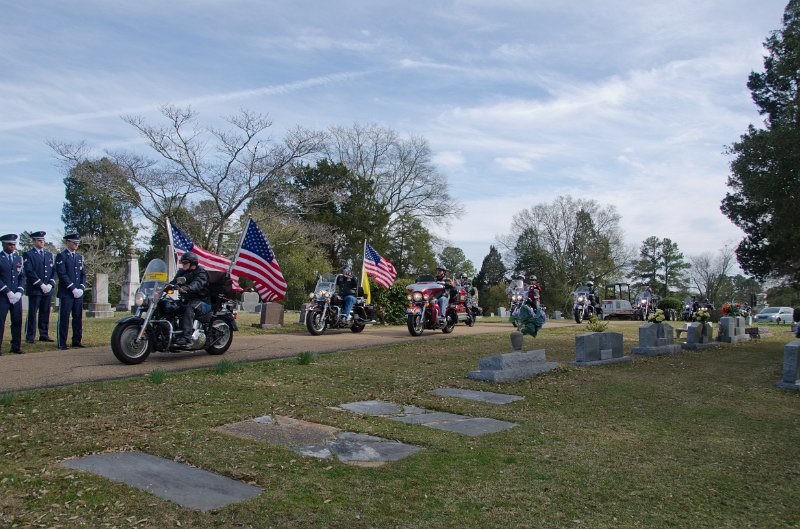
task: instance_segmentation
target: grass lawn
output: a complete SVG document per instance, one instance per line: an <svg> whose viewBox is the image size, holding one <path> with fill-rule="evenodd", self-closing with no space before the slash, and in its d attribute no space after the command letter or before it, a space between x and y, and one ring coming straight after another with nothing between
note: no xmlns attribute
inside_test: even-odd
<svg viewBox="0 0 800 529"><path fill-rule="evenodd" d="M584 328L545 328L538 338L525 337L525 349L546 348L548 359L561 362L563 367L530 380L496 385L465 379L465 372L476 369L479 357L510 351L508 333L435 342L421 338L409 343L320 356L309 366L290 359L200 371L21 393L0 400L0 527L217 527L334 528L435 527L479 528L576 527L590 528L647 527L706 528L735 527L800 527L800 394L772 387L782 376L782 347L793 337L783 327L760 341L662 357L636 357L631 363L589 368L574 368L574 336ZM189 510L129 487L57 465L61 459L98 452L132 449L176 460L260 486L265 492L249 501L206 513ZM302 456L285 449L232 437L212 430L217 426L267 414L284 415L422 446L425 451L379 468L361 468ZM340 403L377 399L463 414L514 421L517 428L476 438L331 409ZM446 386L522 395L526 399L504 406L433 396L429 390ZM611 322L609 330L624 332L626 351L638 344L638 326Z"/></svg>

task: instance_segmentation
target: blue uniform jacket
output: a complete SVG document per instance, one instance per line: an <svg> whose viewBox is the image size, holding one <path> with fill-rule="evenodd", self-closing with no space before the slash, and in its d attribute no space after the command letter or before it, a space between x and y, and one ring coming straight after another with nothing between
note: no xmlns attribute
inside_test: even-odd
<svg viewBox="0 0 800 529"><path fill-rule="evenodd" d="M56 255L55 266L59 281L58 294L58 298L72 297L72 290L78 288L85 291L85 271L83 257L79 254L75 253L73 258L68 249L65 250Z"/></svg>
<svg viewBox="0 0 800 529"><path fill-rule="evenodd" d="M22 258L14 252L11 263L7 258L5 252L0 250L0 294L5 296L10 291L24 293L23 283L24 278Z"/></svg>
<svg viewBox="0 0 800 529"><path fill-rule="evenodd" d="M54 260L53 255L49 252L44 250L42 256L36 248L27 251L23 254L24 258L24 270L27 283L26 292L28 296L42 296L41 284L51 284L54 288L56 283L55 279Z"/></svg>

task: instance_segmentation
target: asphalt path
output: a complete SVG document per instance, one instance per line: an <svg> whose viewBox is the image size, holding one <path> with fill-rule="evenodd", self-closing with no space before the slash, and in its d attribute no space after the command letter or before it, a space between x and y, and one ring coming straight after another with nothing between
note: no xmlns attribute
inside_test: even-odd
<svg viewBox="0 0 800 529"><path fill-rule="evenodd" d="M438 340L512 331L513 327L508 323L485 323L481 322L472 327L458 325L452 334L445 334L440 331L425 331L421 337L410 337L406 326L368 326L363 332L356 334L349 331L328 331L321 336L312 336L306 333L274 334L255 336L240 336L235 333L232 347L223 356L212 356L203 351L180 353L152 353L143 364L130 366L120 363L113 355L110 346L50 351L20 355L9 354L0 356L0 392L30 390L84 383L135 377L149 374L156 369L171 372L199 369L213 366L223 359L238 362L249 362L296 356L300 352L310 351L319 354L406 342L413 340ZM578 325L567 320L555 321L549 320L547 327Z"/></svg>

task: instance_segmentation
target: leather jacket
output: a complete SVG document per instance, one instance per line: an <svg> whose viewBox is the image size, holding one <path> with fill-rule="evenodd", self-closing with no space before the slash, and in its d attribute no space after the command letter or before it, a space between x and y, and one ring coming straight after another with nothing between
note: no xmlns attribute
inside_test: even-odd
<svg viewBox="0 0 800 529"><path fill-rule="evenodd" d="M186 270L179 270L171 283L177 285L177 278L182 277L186 277L186 283L178 288L185 287L189 291L181 294L181 298L188 302L189 301L199 300L208 303L210 302L208 285L209 281L208 274L204 268L198 266L198 268Z"/></svg>

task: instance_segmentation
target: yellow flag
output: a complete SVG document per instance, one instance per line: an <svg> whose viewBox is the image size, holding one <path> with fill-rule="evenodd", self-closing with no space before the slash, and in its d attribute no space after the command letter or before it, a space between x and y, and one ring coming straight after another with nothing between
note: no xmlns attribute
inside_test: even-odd
<svg viewBox="0 0 800 529"><path fill-rule="evenodd" d="M367 305L368 304L371 304L371 295L369 279L362 265L362 286Z"/></svg>

